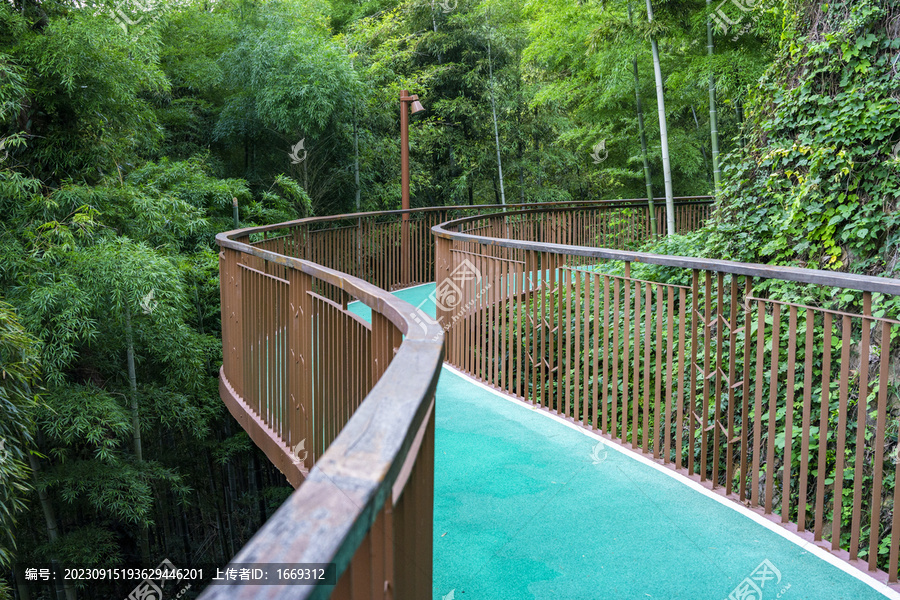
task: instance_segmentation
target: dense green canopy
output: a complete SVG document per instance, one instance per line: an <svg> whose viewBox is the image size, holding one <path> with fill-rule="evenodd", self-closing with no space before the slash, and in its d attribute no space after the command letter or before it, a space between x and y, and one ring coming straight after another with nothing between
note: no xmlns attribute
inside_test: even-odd
<svg viewBox="0 0 900 600"><path fill-rule="evenodd" d="M419 95L428 112L411 123L412 206L644 197L663 194L661 123L665 122L675 195L713 194L710 76L714 83L724 172L716 220L689 238L654 242L649 249L891 275L898 262L897 198L900 194L900 116L895 2L887 0L840 0L824 5L806 0L706 4L706 0L652 0L653 22L648 24L646 2L622 0L184 0L156 3L133 0L6 0L0 6L0 418L0 600L11 590L10 564L59 561L89 566L164 554L177 564L225 561L242 545L291 490L221 407L216 382L221 356L216 232L232 228L232 201L237 198L242 225L284 221L306 215L400 208L399 94L403 88ZM656 87L650 40L658 43L661 90ZM657 91L665 97L665 119L657 119ZM712 54L707 47L707 20L714 30Z"/></svg>

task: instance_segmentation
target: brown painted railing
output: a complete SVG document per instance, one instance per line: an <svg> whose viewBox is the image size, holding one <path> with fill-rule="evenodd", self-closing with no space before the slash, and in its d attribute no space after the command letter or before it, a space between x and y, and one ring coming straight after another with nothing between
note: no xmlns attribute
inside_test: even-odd
<svg viewBox="0 0 900 600"><path fill-rule="evenodd" d="M388 290L434 281L434 244L430 228L451 219L534 207L534 204L500 206L496 205L438 207L409 210L409 220L402 220L403 211L391 211L342 215L306 219L254 229L249 238L251 245L277 253L307 260L364 280ZM592 211L599 221L603 220L603 236L594 241L606 247L623 248L641 244L650 237L647 200L615 200L607 201L554 203L540 204L543 208L580 207ZM710 197L686 197L676 199L676 219L679 233L695 230L710 217L712 204ZM656 211L661 235L666 232L664 199L657 199ZM409 248L403 249L404 229L408 229Z"/></svg>
<svg viewBox="0 0 900 600"><path fill-rule="evenodd" d="M494 387L597 431L697 480L832 551L882 581L897 582L899 537L890 533L900 528L900 463L897 459L897 345L898 321L882 316L885 297L900 295L900 281L822 271L657 255L598 248L609 225L587 209L525 211L460 219L434 228L437 239L437 284L438 324L445 329L446 358L451 364ZM795 293L807 286L826 286L857 300L860 312L780 301L786 281Z"/></svg>
<svg viewBox="0 0 900 600"><path fill-rule="evenodd" d="M251 229L219 236L224 360L220 381L220 394L233 415L295 486L304 483L237 555L232 563L336 563L337 587L266 586L266 598L382 598L388 588L396 597L417 598L430 596L433 498L434 392L443 356L438 328L427 333L409 320L411 306L373 285L322 266L234 241L257 233ZM203 598L257 598L258 588L213 585L204 592ZM371 326L346 310L349 300L359 300L372 309Z"/></svg>
<svg viewBox="0 0 900 600"><path fill-rule="evenodd" d="M406 220L401 211L322 217L219 234L223 351L220 393L229 410L255 442L298 489L231 562L236 563L336 563L337 587L266 586L266 598L430 598L431 571L434 429L434 392L444 350L439 327L422 323L412 306L383 291L434 280L434 243L429 228L451 217L508 210L517 207L477 206L412 210ZM624 201L544 205L568 208L593 219L597 242L614 247L630 247L648 237L646 202ZM678 216L686 230L696 227L709 215L709 199L679 199ZM202 597L255 597L259 590L252 587L210 586ZM371 325L349 312L348 303L357 299L372 309ZM564 222L544 223L545 231L561 236ZM659 208L658 222L665 223L664 210Z"/></svg>

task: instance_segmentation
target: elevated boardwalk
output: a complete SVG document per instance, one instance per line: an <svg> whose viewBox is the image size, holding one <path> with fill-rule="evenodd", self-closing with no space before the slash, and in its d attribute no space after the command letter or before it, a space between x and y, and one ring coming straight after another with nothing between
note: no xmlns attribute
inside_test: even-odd
<svg viewBox="0 0 900 600"><path fill-rule="evenodd" d="M897 336L900 324L888 299L900 296L900 280L628 251L647 238L647 206L640 201L599 201L530 207L450 207L319 217L219 234L224 356L219 392L230 412L297 489L231 563L335 563L336 584L217 587L203 591L202 599L267 599L648 598L768 599L773 598L900 598L900 499L897 422L900 405ZM708 199L684 199L675 205L679 233L694 230L711 216Z"/></svg>
<svg viewBox="0 0 900 600"><path fill-rule="evenodd" d="M433 599L552 600L642 599L743 600L758 584L763 598L850 600L900 599L900 595L831 555L748 510L599 435L491 389L445 365L437 387L436 405ZM434 316L433 283L395 292L396 296ZM357 302L349 309L368 319L372 312Z"/></svg>

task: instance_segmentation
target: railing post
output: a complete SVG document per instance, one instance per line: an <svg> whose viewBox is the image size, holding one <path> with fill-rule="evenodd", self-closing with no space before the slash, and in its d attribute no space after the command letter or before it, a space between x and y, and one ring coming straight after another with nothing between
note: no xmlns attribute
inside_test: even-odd
<svg viewBox="0 0 900 600"><path fill-rule="evenodd" d="M411 468L408 479L402 487L395 484L392 495L386 502L386 506L393 504L393 510L388 512L393 529L392 536L393 545L387 552L392 554L394 585L393 595L385 594L385 598L408 599L414 600L432 597L433 577L434 456L435 452L435 422L434 401L432 397L428 414L420 429L403 469Z"/></svg>
<svg viewBox="0 0 900 600"><path fill-rule="evenodd" d="M410 284L410 256L411 252L410 241L410 230L409 213L404 211L402 221L401 246L401 284L405 286Z"/></svg>
<svg viewBox="0 0 900 600"><path fill-rule="evenodd" d="M452 265L451 251L452 241L442 238L435 238L435 277L436 285L435 292L437 300L435 303L436 318L438 322L442 327L446 327L451 324L449 320L452 316L443 308L440 298L439 291L444 283L450 276ZM444 339L445 349L445 355L449 357L452 356L452 349L455 345L453 342L454 336L450 333L453 329L451 326L450 330L445 330L446 334Z"/></svg>
<svg viewBox="0 0 900 600"><path fill-rule="evenodd" d="M356 264L356 277L366 280L364 279L362 266L363 254L363 243L362 222L362 218L357 218L356 235L356 255L357 259Z"/></svg>
<svg viewBox="0 0 900 600"><path fill-rule="evenodd" d="M220 254L220 290L222 301L221 305L223 332L223 346L225 350L223 358L223 368L226 378L239 396L243 396L243 339L241 274L238 261L241 254L236 251L228 248L223 248Z"/></svg>
<svg viewBox="0 0 900 600"><path fill-rule="evenodd" d="M311 276L295 269L289 269L287 274L289 283L289 341L288 396L290 412L288 420L289 426L288 437L286 441L297 459L301 459L302 468L307 471L314 462L312 440L307 440L309 429L310 400L311 396L310 389L311 334L312 320L309 292L311 288Z"/></svg>

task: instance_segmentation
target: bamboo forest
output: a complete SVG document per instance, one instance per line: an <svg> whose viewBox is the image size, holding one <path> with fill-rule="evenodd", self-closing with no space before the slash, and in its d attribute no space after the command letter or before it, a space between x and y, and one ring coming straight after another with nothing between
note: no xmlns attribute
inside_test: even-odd
<svg viewBox="0 0 900 600"><path fill-rule="evenodd" d="M900 0L1 0L0 5L0 600L180 600L233 598L480 599L900 599L900 485L900 109Z"/></svg>

